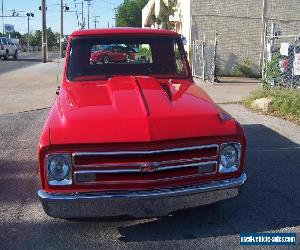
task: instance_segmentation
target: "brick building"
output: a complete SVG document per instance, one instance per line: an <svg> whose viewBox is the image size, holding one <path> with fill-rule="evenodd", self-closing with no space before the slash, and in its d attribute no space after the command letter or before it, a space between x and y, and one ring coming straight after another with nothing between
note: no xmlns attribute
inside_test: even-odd
<svg viewBox="0 0 300 250"><path fill-rule="evenodd" d="M218 35L218 47L217 51L218 55L218 66L222 74L230 74L233 67L237 64L241 64L245 59L249 59L258 72L262 45L263 24L262 20L263 6L264 0L178 0L177 12L184 15L179 15L180 29L177 31L188 37L188 47L191 47L192 42L196 40L203 40L204 33L207 43L213 43L216 32ZM270 26L272 22L276 23L277 30L281 31L282 35L289 35L300 34L300 7L299 0L265 0L265 14L268 30L270 30ZM143 26L147 27L152 26L143 20ZM184 11L182 11L182 6L184 6ZM143 17L147 14L143 12Z"/></svg>

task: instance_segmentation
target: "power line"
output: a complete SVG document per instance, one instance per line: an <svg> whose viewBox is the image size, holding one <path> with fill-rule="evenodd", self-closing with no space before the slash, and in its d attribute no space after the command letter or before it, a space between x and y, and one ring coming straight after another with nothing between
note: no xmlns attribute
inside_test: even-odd
<svg viewBox="0 0 300 250"><path fill-rule="evenodd" d="M79 17L76 5L76 0L74 0L74 4L76 15L78 26L79 29L80 27ZM82 14L83 14L83 13L82 12Z"/></svg>
<svg viewBox="0 0 300 250"><path fill-rule="evenodd" d="M93 0L83 0L87 2L88 10L88 29L90 28L90 24L89 26L90 22L89 24L90 20L90 11L91 1Z"/></svg>

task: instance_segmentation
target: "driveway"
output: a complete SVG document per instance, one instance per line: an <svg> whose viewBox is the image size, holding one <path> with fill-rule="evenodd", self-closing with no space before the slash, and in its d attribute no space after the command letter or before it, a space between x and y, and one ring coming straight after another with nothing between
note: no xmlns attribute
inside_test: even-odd
<svg viewBox="0 0 300 250"><path fill-rule="evenodd" d="M206 91L216 103L236 103L244 99L252 92L259 88L261 84L260 84L259 80L252 78L230 77L220 77L220 83L216 83L212 84L204 82L198 78L194 78L195 83Z"/></svg>
<svg viewBox="0 0 300 250"><path fill-rule="evenodd" d="M246 170L249 177L238 198L221 202L210 206L176 212L171 216L160 218L137 220L131 220L127 218L79 220L63 220L51 218L45 215L36 195L36 191L39 187L38 181L36 148L39 132L49 109L11 114L0 115L0 222L0 240L2 249L47 249L60 248L69 249L73 248L80 249L113 249L117 248L134 249L226 249L239 248L239 232L297 232L299 249L300 224L300 128L288 122L273 117L255 114L240 106L231 104L222 106L242 123L248 139L248 146L246 162Z"/></svg>

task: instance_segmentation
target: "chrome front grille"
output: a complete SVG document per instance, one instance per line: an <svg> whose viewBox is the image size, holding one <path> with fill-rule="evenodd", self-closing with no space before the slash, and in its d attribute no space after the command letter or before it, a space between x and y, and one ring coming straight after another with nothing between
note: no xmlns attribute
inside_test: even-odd
<svg viewBox="0 0 300 250"><path fill-rule="evenodd" d="M149 182L165 180L174 180L180 178L189 178L204 175L208 175L216 173L217 167L217 160L219 147L216 143L211 145L206 145L175 148L168 148L156 150L141 150L96 152L77 152L72 154L72 158L74 169L74 179L77 184L118 183L134 183L142 181L145 183Z"/></svg>

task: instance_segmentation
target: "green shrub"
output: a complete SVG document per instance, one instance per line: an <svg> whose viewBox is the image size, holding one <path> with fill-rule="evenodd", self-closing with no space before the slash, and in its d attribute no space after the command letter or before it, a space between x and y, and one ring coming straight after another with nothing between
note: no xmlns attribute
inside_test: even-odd
<svg viewBox="0 0 300 250"><path fill-rule="evenodd" d="M147 48L143 47L142 46L139 50L138 56L139 55L140 56L144 56L148 58L151 57L151 50Z"/></svg>
<svg viewBox="0 0 300 250"><path fill-rule="evenodd" d="M233 68L232 73L233 76L242 77L253 77L255 75L253 71L253 65L249 59L245 59L242 64L238 64Z"/></svg>
<svg viewBox="0 0 300 250"><path fill-rule="evenodd" d="M261 83L263 83L263 87L267 87L271 85L272 81L275 85L277 81L279 76L280 76L280 71L279 64L280 54L278 53L274 53L271 59L271 60L266 62L265 69L265 80Z"/></svg>

